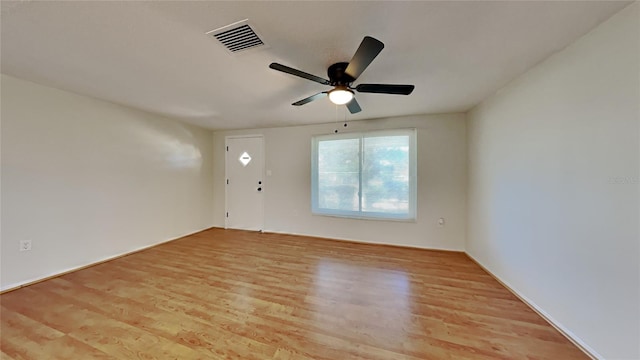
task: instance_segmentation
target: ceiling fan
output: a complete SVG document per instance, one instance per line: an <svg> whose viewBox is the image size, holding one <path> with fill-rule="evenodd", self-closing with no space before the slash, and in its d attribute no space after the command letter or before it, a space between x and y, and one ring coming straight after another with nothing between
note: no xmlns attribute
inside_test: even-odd
<svg viewBox="0 0 640 360"><path fill-rule="evenodd" d="M347 104L346 105L350 113L357 113L362 110L354 97L354 91L366 93L379 93L388 94L409 95L414 89L414 85L376 84L360 84L355 87L350 86L362 73L376 57L384 47L383 43L373 37L365 36L356 52L350 62L339 62L329 66L327 73L328 73L329 80L314 75L277 63L270 63L270 68L313 81L325 85L329 85L335 87L331 90L321 92L293 103L294 106L300 106L324 97L328 95L330 100L337 105Z"/></svg>

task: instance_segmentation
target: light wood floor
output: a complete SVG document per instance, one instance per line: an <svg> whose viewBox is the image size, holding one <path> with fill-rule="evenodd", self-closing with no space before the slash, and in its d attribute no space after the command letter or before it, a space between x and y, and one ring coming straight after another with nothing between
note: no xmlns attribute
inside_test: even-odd
<svg viewBox="0 0 640 360"><path fill-rule="evenodd" d="M206 231L118 259L1 295L1 359L329 359L586 359L584 354L462 253L443 252L358 244L304 237L217 229Z"/></svg>

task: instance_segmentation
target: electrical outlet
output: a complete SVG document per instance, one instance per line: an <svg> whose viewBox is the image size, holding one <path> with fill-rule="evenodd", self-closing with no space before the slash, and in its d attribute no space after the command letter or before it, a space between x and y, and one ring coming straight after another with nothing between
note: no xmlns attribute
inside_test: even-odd
<svg viewBox="0 0 640 360"><path fill-rule="evenodd" d="M21 240L20 243L20 251L30 251L32 246L32 244L31 240Z"/></svg>

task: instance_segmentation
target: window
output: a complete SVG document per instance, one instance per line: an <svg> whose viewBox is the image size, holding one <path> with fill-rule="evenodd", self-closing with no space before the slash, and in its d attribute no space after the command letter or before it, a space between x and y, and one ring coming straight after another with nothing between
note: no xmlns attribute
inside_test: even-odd
<svg viewBox="0 0 640 360"><path fill-rule="evenodd" d="M411 129L317 136L312 139L312 212L317 214L350 217L410 220L415 219L416 197L416 131Z"/></svg>

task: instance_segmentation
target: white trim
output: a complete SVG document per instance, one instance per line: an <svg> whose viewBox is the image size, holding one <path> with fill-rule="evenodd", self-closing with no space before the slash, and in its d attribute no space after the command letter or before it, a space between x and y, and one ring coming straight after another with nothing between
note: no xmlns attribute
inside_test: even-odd
<svg viewBox="0 0 640 360"><path fill-rule="evenodd" d="M189 236L211 229L212 225L199 230L193 231L186 234L175 237L128 251L116 255L110 256L78 266L69 268L51 273L51 274L40 277L27 280L12 284L0 289L0 294L8 292L44 281L77 271L81 270L126 256L148 249L173 241Z"/></svg>
<svg viewBox="0 0 640 360"><path fill-rule="evenodd" d="M463 252L473 261L492 277L540 316L582 351L592 359L597 360L604 358L577 336L541 308L531 300L518 291L507 282L503 280L488 269L475 258L467 252Z"/></svg>
<svg viewBox="0 0 640 360"><path fill-rule="evenodd" d="M341 237L328 237L324 235L320 235L305 233L290 232L266 229L262 231L265 234L275 234L299 236L338 242L350 243L368 245L375 245L389 247L428 251L447 252L453 252L463 254L465 253L463 249L447 248L431 247L417 246L419 245L402 244L383 242L376 242L358 239Z"/></svg>

